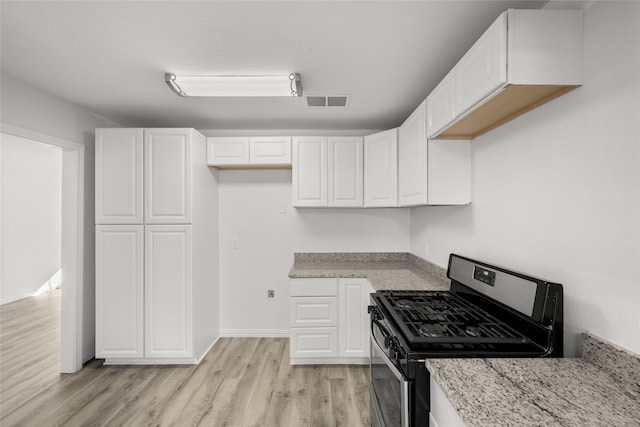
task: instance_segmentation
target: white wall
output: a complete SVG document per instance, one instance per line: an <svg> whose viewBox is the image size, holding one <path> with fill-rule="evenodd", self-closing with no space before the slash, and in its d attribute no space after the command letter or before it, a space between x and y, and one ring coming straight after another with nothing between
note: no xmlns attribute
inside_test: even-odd
<svg viewBox="0 0 640 427"><path fill-rule="evenodd" d="M94 319L95 315L94 267L94 132L96 127L118 127L118 124L96 115L87 110L31 86L23 84L18 80L5 74L0 74L0 83L2 90L0 101L2 115L0 119L2 123L20 127L32 131L85 145L84 169L85 173L84 192L84 214L83 293L84 322L83 327L83 355L85 360L94 355L95 339Z"/></svg>
<svg viewBox="0 0 640 427"><path fill-rule="evenodd" d="M413 209L411 213L411 251L445 267L449 253L455 252L562 283L565 294L565 351L570 355L577 354L578 332L589 331L636 352L640 352L640 32L640 2L601 2L585 10L585 79L584 86L509 123L477 139L472 142L473 204L467 207L430 207Z"/></svg>
<svg viewBox="0 0 640 427"><path fill-rule="evenodd" d="M409 209L293 209L292 204L291 171L220 171L219 177L220 270L221 334L277 333L288 334L289 317L288 300L288 273L293 263L293 252L390 251L408 252L409 246ZM268 289L275 289L275 298L269 301L266 296ZM238 240L239 249L232 249L234 239Z"/></svg>
<svg viewBox="0 0 640 427"><path fill-rule="evenodd" d="M0 169L1 175L0 184L1 209L0 220L1 234L0 287L0 303L5 303L32 295L60 269L61 245L61 207L62 151L58 148L1 133L0 139L1 163Z"/></svg>

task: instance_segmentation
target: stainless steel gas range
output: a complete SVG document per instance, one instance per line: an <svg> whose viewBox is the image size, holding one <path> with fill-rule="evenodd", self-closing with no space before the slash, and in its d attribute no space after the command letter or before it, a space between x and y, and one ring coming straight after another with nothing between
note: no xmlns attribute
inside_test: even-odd
<svg viewBox="0 0 640 427"><path fill-rule="evenodd" d="M451 253L446 277L452 280L450 291L380 291L372 294L370 307L371 343L370 369L371 391L371 426L390 427L428 427L429 403L429 374L425 366L426 358L532 357L563 357L563 294L562 285L545 281L460 256Z"/></svg>

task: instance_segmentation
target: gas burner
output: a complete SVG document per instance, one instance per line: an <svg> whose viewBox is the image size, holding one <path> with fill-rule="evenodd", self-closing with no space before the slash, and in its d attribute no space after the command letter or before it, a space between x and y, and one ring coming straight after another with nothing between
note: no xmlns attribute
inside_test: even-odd
<svg viewBox="0 0 640 427"><path fill-rule="evenodd" d="M407 299L400 299L395 302L396 307L403 309L408 309L413 307L414 305L415 304L411 301Z"/></svg>
<svg viewBox="0 0 640 427"><path fill-rule="evenodd" d="M445 335L442 326L438 324L424 324L419 327L418 332L419 330L420 334L426 337L431 338L441 337Z"/></svg>
<svg viewBox="0 0 640 427"><path fill-rule="evenodd" d="M480 329L476 326L466 326L465 331L465 333L469 336L474 337L478 337L482 336L482 333Z"/></svg>

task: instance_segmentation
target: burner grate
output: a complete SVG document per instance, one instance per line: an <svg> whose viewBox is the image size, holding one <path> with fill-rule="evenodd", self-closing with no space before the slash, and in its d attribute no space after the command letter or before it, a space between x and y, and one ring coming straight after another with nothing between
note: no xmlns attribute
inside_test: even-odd
<svg viewBox="0 0 640 427"><path fill-rule="evenodd" d="M409 341L418 344L483 344L487 345L496 344L521 344L530 343L529 339L479 307L449 292L433 291L383 291L382 302Z"/></svg>

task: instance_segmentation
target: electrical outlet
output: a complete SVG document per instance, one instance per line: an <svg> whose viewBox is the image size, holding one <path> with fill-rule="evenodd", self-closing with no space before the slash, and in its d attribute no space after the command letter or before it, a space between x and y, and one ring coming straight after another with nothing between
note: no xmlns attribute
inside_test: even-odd
<svg viewBox="0 0 640 427"><path fill-rule="evenodd" d="M275 296L275 291L273 290L268 290L267 293L267 297L270 298L274 298Z"/></svg>
<svg viewBox="0 0 640 427"><path fill-rule="evenodd" d="M238 238L233 238L232 241L232 249L238 249L239 247L239 242Z"/></svg>

